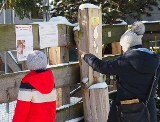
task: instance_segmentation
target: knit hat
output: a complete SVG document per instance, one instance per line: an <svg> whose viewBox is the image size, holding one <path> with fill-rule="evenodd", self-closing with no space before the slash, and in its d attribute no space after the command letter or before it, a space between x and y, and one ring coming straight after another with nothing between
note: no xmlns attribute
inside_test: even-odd
<svg viewBox="0 0 160 122"><path fill-rule="evenodd" d="M140 21L136 21L138 22L133 23L131 27L132 28L128 30L121 36L120 40L120 44L122 47L127 49L133 46L138 45L142 45L142 38L145 31L145 27L143 23Z"/></svg>
<svg viewBox="0 0 160 122"><path fill-rule="evenodd" d="M46 69L47 65L47 57L46 56L43 52L36 50L32 52L27 56L27 66L29 70L35 70Z"/></svg>

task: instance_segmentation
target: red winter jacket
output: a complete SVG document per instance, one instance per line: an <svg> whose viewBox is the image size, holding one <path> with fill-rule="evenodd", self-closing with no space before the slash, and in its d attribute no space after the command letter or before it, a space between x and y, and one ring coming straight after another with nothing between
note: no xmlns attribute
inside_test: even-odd
<svg viewBox="0 0 160 122"><path fill-rule="evenodd" d="M56 114L56 90L54 87L54 77L51 70L45 70L47 71L40 72L32 71L23 78L21 83L20 88L18 95L18 98L15 110L15 113L12 122L55 122Z"/></svg>

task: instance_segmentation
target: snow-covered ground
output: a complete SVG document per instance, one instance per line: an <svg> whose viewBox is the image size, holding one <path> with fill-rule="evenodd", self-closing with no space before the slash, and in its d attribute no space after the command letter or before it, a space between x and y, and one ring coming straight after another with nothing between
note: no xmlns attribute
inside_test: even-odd
<svg viewBox="0 0 160 122"><path fill-rule="evenodd" d="M83 120L84 117L80 117L66 121L64 122L80 122L78 121Z"/></svg>
<svg viewBox="0 0 160 122"><path fill-rule="evenodd" d="M11 102L9 104L9 108L8 105L6 103L0 104L0 122L12 122L12 119L14 114L14 110L16 105L16 101ZM68 108L73 105L74 105L82 100L82 98L72 97L70 99L70 104L64 105L56 109L59 110L63 109ZM83 119L83 117L79 117L81 118L77 118L72 120L65 121L68 122L77 122Z"/></svg>
<svg viewBox="0 0 160 122"><path fill-rule="evenodd" d="M8 106L6 103L0 104L0 122L12 122L12 118L14 113L14 110L16 105L16 101L11 102L9 104L9 109Z"/></svg>

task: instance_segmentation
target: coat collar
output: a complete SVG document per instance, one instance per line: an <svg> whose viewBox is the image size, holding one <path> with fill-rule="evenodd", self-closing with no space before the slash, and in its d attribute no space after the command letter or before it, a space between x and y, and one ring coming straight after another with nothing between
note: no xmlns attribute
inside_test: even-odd
<svg viewBox="0 0 160 122"><path fill-rule="evenodd" d="M137 49L138 48L142 48L142 45L136 45L131 47L127 50Z"/></svg>

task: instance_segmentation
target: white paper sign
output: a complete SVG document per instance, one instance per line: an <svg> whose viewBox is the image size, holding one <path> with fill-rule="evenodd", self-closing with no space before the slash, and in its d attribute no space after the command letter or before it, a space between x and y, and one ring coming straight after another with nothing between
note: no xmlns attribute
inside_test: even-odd
<svg viewBox="0 0 160 122"><path fill-rule="evenodd" d="M18 61L23 61L27 59L28 54L32 51L33 51L33 38L32 29L32 25L17 25L15 26L16 34L16 45L17 55Z"/></svg>
<svg viewBox="0 0 160 122"><path fill-rule="evenodd" d="M108 37L111 37L111 31L108 32Z"/></svg>
<svg viewBox="0 0 160 122"><path fill-rule="evenodd" d="M58 46L58 29L56 24L40 24L39 27L40 42L40 48L42 49L48 47L54 47Z"/></svg>

